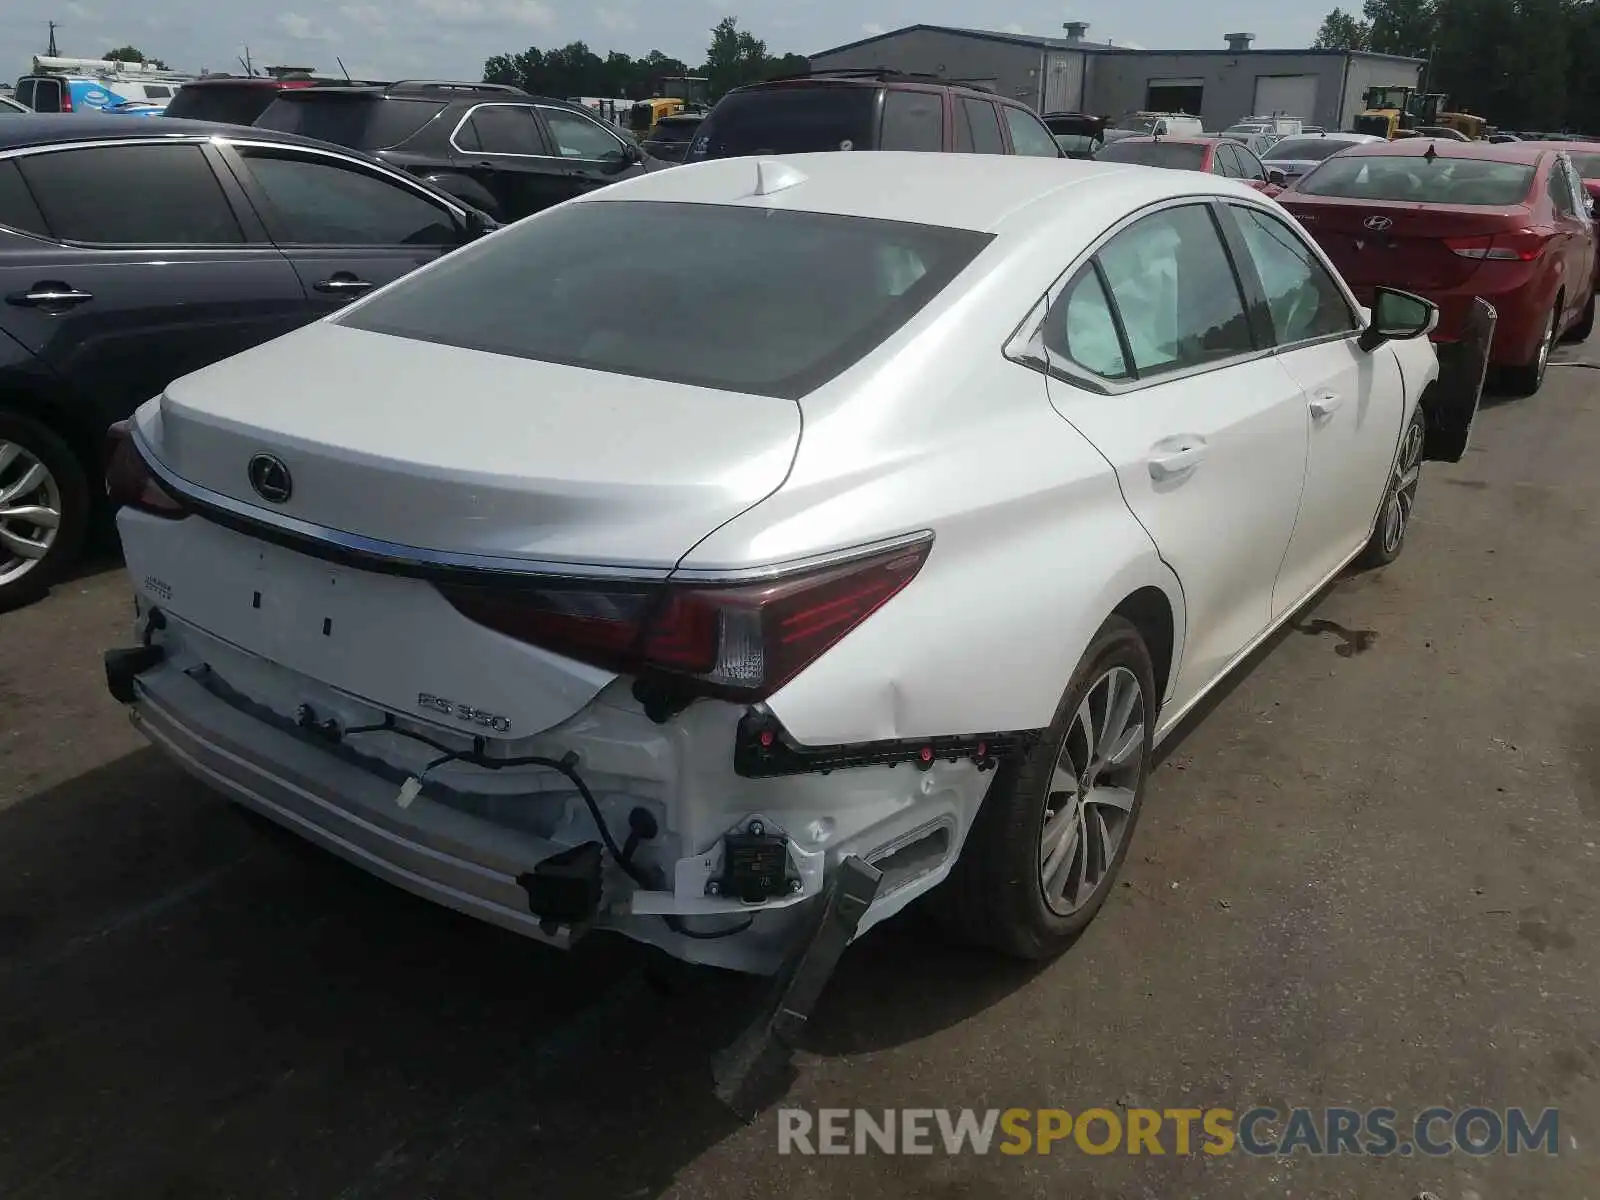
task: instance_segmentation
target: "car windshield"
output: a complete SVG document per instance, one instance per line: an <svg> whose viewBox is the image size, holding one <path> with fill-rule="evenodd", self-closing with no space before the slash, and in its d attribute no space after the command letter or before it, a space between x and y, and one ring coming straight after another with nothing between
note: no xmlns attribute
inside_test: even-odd
<svg viewBox="0 0 1600 1200"><path fill-rule="evenodd" d="M1179 169L1199 170L1204 162L1206 148L1203 144L1165 141L1131 141L1125 140L1108 145L1096 155L1097 160L1119 162Z"/></svg>
<svg viewBox="0 0 1600 1200"><path fill-rule="evenodd" d="M1354 143L1338 139L1317 137L1313 138L1287 139L1274 145L1264 157L1267 161L1278 160L1301 161L1321 161Z"/></svg>
<svg viewBox="0 0 1600 1200"><path fill-rule="evenodd" d="M1586 180L1595 179L1600 179L1600 153L1571 153L1570 157L1581 178Z"/></svg>
<svg viewBox="0 0 1600 1200"><path fill-rule="evenodd" d="M339 319L353 328L504 355L724 390L792 398L804 395L862 358L904 324L972 261L993 236L972 231L846 216L727 205L598 200L559 207L520 223L380 293Z"/></svg>
<svg viewBox="0 0 1600 1200"><path fill-rule="evenodd" d="M872 149L876 141L877 89L869 87L832 85L804 87L776 87L731 94L722 100L700 126L697 157L716 158L760 154L773 154Z"/></svg>
<svg viewBox="0 0 1600 1200"><path fill-rule="evenodd" d="M1491 206L1508 206L1523 203L1530 189L1535 169L1532 165L1464 157L1383 154L1331 156L1298 183L1300 193L1360 199Z"/></svg>
<svg viewBox="0 0 1600 1200"><path fill-rule="evenodd" d="M278 89L260 84L242 83L236 85L218 84L190 85L181 88L165 110L168 117L213 121L244 126L253 125L278 96Z"/></svg>
<svg viewBox="0 0 1600 1200"><path fill-rule="evenodd" d="M280 96L253 123L259 127L306 136L356 149L375 150L394 146L408 139L446 107L442 102L386 98L363 94L354 96L333 92L307 90Z"/></svg>
<svg viewBox="0 0 1600 1200"><path fill-rule="evenodd" d="M1129 116L1121 119L1114 123L1111 128L1135 134L1150 134L1155 130L1158 118Z"/></svg>

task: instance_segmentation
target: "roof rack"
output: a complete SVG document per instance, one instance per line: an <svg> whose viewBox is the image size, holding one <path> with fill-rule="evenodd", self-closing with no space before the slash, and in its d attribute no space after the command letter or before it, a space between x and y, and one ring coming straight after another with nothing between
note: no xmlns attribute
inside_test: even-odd
<svg viewBox="0 0 1600 1200"><path fill-rule="evenodd" d="M482 82L475 82L416 79L394 81L387 89L390 94L396 94L435 91L450 91L468 93L479 93L486 92L506 94L527 95L524 89L511 85Z"/></svg>
<svg viewBox="0 0 1600 1200"><path fill-rule="evenodd" d="M987 84L972 80L948 77L932 73L905 71L885 67L857 68L821 68L775 76L762 82L775 82L814 78L852 78L871 79L888 82L905 80L971 87L978 90L993 91Z"/></svg>

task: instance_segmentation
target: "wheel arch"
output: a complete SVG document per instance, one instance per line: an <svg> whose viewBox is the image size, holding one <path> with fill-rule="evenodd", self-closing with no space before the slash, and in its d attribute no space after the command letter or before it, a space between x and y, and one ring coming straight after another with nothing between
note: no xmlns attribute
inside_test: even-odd
<svg viewBox="0 0 1600 1200"><path fill-rule="evenodd" d="M1153 584L1146 584L1127 596L1113 609L1113 614L1129 621L1139 633L1151 658L1157 697L1163 702L1168 696L1174 675L1175 657L1178 641L1177 618L1167 593Z"/></svg>

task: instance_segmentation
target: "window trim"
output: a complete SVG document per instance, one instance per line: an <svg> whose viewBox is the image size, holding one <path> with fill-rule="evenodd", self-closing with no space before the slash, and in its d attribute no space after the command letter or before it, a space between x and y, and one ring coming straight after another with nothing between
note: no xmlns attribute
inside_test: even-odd
<svg viewBox="0 0 1600 1200"><path fill-rule="evenodd" d="M220 139L209 136L168 137L155 134L142 137L73 140L68 142L30 145L0 150L0 160L25 160L39 155L96 149L158 146L194 146L200 150L203 162L212 173L224 204L239 229L240 240L225 242L107 242L64 238L52 231L46 241L62 246L112 250L144 250L158 247L167 250L224 251L245 251L262 245L252 237L253 212L241 211L238 198L229 189L230 180L218 171L218 164L206 148ZM50 223L49 214L43 213L46 224Z"/></svg>
<svg viewBox="0 0 1600 1200"><path fill-rule="evenodd" d="M546 131L532 104L507 101L495 101L475 104L468 108L451 131L446 140L448 145L455 153L465 157L482 156L496 158L548 160L555 157L548 154L527 154L499 151L468 150L460 146L456 139L459 133L479 109L491 107L506 107L526 109L542 141L547 137Z"/></svg>
<svg viewBox="0 0 1600 1200"><path fill-rule="evenodd" d="M264 150L307 159L325 159L358 173L384 180L447 212L458 233L465 233L466 210L417 185L415 181L400 173L375 164L319 148L245 138L218 140L223 148L233 153L226 163L251 206L256 208L269 244L281 248L310 249L375 250L400 248L414 250L426 248L407 243L334 243L281 240L274 235L282 226L282 218L249 167L248 156L238 150ZM235 166L234 158L243 169L243 176Z"/></svg>
<svg viewBox="0 0 1600 1200"><path fill-rule="evenodd" d="M1216 193L1203 192L1163 198L1129 212L1099 234L1079 252L1031 307L1001 349L1004 358L1093 394L1115 396L1167 384L1279 354L1294 347L1267 346L1144 378L1117 381L1104 379L1052 354L1042 341L1042 330L1049 308L1058 302L1086 262L1094 260L1106 243L1142 219L1170 209L1191 206L1207 207L1232 270L1250 321L1253 342L1260 336L1250 311L1252 296L1240 276L1228 239L1227 226L1214 211L1221 202L1271 213L1267 206ZM1359 308L1342 279L1334 273L1353 308ZM1316 256L1327 266L1319 247ZM1130 357L1129 366L1138 369Z"/></svg>
<svg viewBox="0 0 1600 1200"><path fill-rule="evenodd" d="M588 123L596 127L603 134L615 142L615 148L626 152L627 143L619 136L611 132L600 122L586 115L567 108L546 104L536 104L531 106L535 111L536 119L542 123L544 134L553 148L559 151L560 143L544 114L548 112L556 112ZM563 163L599 163L608 161L606 157L592 158L569 157L563 154L547 156Z"/></svg>

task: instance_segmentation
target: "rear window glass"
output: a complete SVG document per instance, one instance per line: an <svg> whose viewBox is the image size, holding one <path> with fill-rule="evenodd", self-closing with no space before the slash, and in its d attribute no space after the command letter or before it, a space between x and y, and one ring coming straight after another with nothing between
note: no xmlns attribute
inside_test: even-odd
<svg viewBox="0 0 1600 1200"><path fill-rule="evenodd" d="M1157 141L1146 142L1123 140L1108 145L1095 156L1098 160L1181 169L1199 170L1204 162L1206 147L1198 144Z"/></svg>
<svg viewBox="0 0 1600 1200"><path fill-rule="evenodd" d="M559 207L520 223L493 239L455 252L428 271L389 288L339 319L367 331L524 358L725 390L791 398L806 394L868 354L940 292L992 240L989 234L900 222L740 206L624 201L596 201Z"/></svg>
<svg viewBox="0 0 1600 1200"><path fill-rule="evenodd" d="M1586 180L1600 178L1600 154L1574 153L1569 156L1581 177Z"/></svg>
<svg viewBox="0 0 1600 1200"><path fill-rule="evenodd" d="M656 127L652 135L653 141L672 143L684 143L692 141L699 125L699 121L689 122L661 121Z"/></svg>
<svg viewBox="0 0 1600 1200"><path fill-rule="evenodd" d="M1353 143L1336 139L1315 138L1286 139L1274 145L1264 157L1270 160L1313 161L1322 161Z"/></svg>
<svg viewBox="0 0 1600 1200"><path fill-rule="evenodd" d="M235 85L212 84L182 87L166 108L166 115L170 117L212 121L245 126L252 125L280 94L274 87L246 84Z"/></svg>
<svg viewBox="0 0 1600 1200"><path fill-rule="evenodd" d="M304 93L282 95L271 104L254 124L260 127L306 136L361 150L374 150L392 147L410 138L445 107L444 103L406 99L384 99L322 92L314 96Z"/></svg>
<svg viewBox="0 0 1600 1200"><path fill-rule="evenodd" d="M1440 155L1430 159L1421 153L1414 155L1348 155L1329 158L1300 181L1298 190L1307 194L1361 199L1494 206L1521 204L1528 196L1534 175L1533 165Z"/></svg>
<svg viewBox="0 0 1600 1200"><path fill-rule="evenodd" d="M877 88L852 86L829 86L825 87L771 88L729 95L722 100L700 126L694 158L716 158L749 155L873 149L875 142Z"/></svg>

